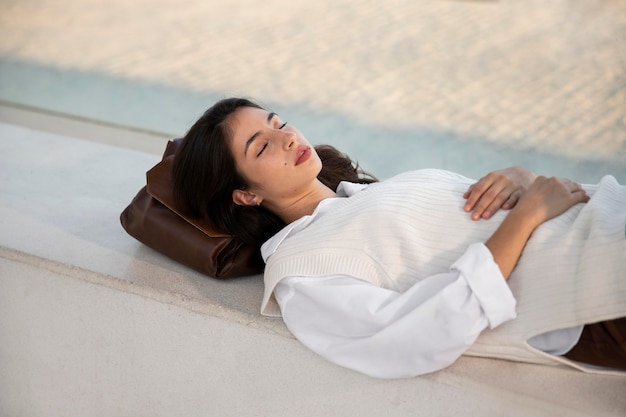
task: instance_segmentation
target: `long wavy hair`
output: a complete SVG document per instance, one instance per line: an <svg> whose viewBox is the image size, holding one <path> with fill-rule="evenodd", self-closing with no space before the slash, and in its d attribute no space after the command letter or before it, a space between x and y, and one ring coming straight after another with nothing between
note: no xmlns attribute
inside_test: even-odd
<svg viewBox="0 0 626 417"><path fill-rule="evenodd" d="M178 207L190 216L203 219L216 228L230 234L238 237L247 243L259 246L286 225L278 216L261 206L248 207L234 204L231 193L236 189L246 189L248 185L243 177L237 171L234 158L229 147L229 142L233 135L226 120L234 111L241 107L263 108L257 104L245 98L228 98L219 101L207 110L188 131L176 154L173 169L174 194ZM364 183L377 182L376 178L364 171L344 153L329 145L320 145L314 147L322 162L322 169L317 178L324 184L335 191L341 181Z"/></svg>

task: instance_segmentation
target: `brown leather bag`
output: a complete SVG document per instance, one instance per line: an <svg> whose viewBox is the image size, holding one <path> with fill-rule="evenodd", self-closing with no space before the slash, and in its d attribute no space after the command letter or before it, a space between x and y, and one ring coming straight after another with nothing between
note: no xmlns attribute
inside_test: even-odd
<svg viewBox="0 0 626 417"><path fill-rule="evenodd" d="M264 266L258 248L245 244L236 237L220 232L203 221L186 217L177 209L174 203L171 173L174 159L174 154L182 139L168 142L162 161L147 172L147 185L141 189L119 217L125 231L141 242L177 261L207 275L218 279L258 274L262 272Z"/></svg>

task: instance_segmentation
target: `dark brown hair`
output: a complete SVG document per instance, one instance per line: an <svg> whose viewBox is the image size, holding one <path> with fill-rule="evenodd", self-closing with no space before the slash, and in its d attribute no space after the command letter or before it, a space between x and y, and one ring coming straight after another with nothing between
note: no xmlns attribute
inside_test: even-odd
<svg viewBox="0 0 626 417"><path fill-rule="evenodd" d="M228 144L232 135L226 122L227 118L239 107L263 108L252 101L241 98L228 98L219 101L206 111L189 130L177 152L173 167L174 193L177 205L190 216L203 219L224 232L237 236L247 243L259 246L286 225L278 216L260 206L249 207L235 204L232 199L232 192L236 189L246 189L248 185L243 177L237 172L234 158ZM346 155L329 145L320 145L315 148L322 162L322 169L318 176L319 180L334 191L342 180L367 184L378 180L364 171Z"/></svg>

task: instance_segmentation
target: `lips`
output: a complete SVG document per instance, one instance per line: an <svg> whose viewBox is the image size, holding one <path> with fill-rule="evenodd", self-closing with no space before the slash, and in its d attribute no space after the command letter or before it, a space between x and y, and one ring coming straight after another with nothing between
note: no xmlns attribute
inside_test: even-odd
<svg viewBox="0 0 626 417"><path fill-rule="evenodd" d="M301 164L308 160L310 157L312 152L310 147L305 145L302 145L298 147L297 151L297 155L295 164L296 166Z"/></svg>

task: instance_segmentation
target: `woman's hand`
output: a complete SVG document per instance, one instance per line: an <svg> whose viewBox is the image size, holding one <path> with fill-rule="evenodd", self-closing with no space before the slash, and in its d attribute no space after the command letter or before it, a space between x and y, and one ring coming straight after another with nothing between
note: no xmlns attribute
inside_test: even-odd
<svg viewBox="0 0 626 417"><path fill-rule="evenodd" d="M590 199L580 185L570 180L560 180L556 178L537 177L535 181L521 197L513 209L486 243L503 275L507 280L518 260L527 242L533 232L539 225L564 212L576 204L586 202Z"/></svg>
<svg viewBox="0 0 626 417"><path fill-rule="evenodd" d="M488 219L501 208L506 210L511 209L516 205L519 199L533 182L537 176L534 173L526 169L519 167L511 167L490 173L468 188L464 195L467 201L463 209L467 212L472 212L471 217L473 220Z"/></svg>
<svg viewBox="0 0 626 417"><path fill-rule="evenodd" d="M548 178L539 175L535 180L529 189L520 198L515 211L524 213L532 224L537 226L561 214L576 204L589 202L589 197L581 185L568 179Z"/></svg>

